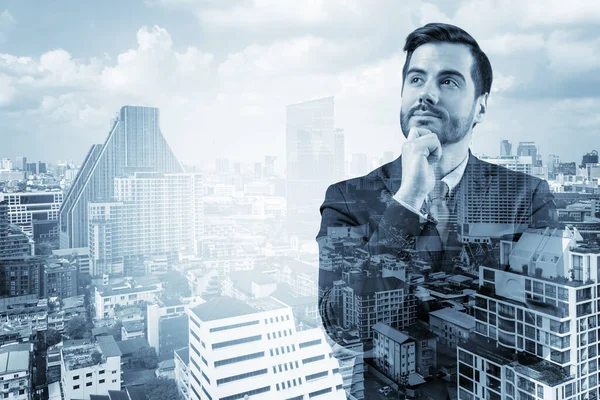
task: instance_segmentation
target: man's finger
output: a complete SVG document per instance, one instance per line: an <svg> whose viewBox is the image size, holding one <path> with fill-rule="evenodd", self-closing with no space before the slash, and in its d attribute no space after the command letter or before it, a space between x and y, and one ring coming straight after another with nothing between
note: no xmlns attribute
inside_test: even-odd
<svg viewBox="0 0 600 400"><path fill-rule="evenodd" d="M413 145L417 147L422 147L425 152L426 156L430 162L435 162L439 160L442 156L442 147L438 137L434 134L428 134L418 138L414 140Z"/></svg>
<svg viewBox="0 0 600 400"><path fill-rule="evenodd" d="M431 132L430 130L425 128L411 127L409 131L409 136L408 134L407 140L414 140L420 137L425 135L432 134L432 130Z"/></svg>

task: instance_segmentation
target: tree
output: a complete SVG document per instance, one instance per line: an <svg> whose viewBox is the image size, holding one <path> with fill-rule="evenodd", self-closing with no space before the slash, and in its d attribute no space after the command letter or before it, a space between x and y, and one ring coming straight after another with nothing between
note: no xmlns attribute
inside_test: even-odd
<svg viewBox="0 0 600 400"><path fill-rule="evenodd" d="M157 367L158 363L158 358L155 349L151 347L140 348L134 355L133 358L134 363L142 364L145 368L152 369Z"/></svg>
<svg viewBox="0 0 600 400"><path fill-rule="evenodd" d="M144 386L145 395L148 400L182 400L178 390L176 382L172 379L162 378L154 378L147 381Z"/></svg>
<svg viewBox="0 0 600 400"><path fill-rule="evenodd" d="M96 364L100 364L102 361L102 355L99 351L95 350L91 355L91 357L94 363Z"/></svg>
<svg viewBox="0 0 600 400"><path fill-rule="evenodd" d="M122 333L121 329L123 325L121 321L119 321L111 327L109 333L111 335L115 338L116 341L121 341L122 339Z"/></svg>
<svg viewBox="0 0 600 400"><path fill-rule="evenodd" d="M46 332L46 345L49 347L54 345L60 343L62 339L62 335L59 331L52 329L48 329Z"/></svg>
<svg viewBox="0 0 600 400"><path fill-rule="evenodd" d="M78 317L74 317L66 323L65 328L65 334L73 339L79 339L83 338L87 330L87 323L84 318Z"/></svg>

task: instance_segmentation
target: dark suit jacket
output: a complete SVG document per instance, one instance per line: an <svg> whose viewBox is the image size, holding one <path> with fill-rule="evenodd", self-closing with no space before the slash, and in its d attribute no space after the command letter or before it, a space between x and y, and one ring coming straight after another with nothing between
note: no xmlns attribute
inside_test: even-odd
<svg viewBox="0 0 600 400"><path fill-rule="evenodd" d="M348 265L331 267L332 253L345 251L343 246L336 246L332 243L338 241L340 234L349 236L366 257L385 253L408 261L420 255L415 252L415 239L420 235L425 223L423 218L399 204L392 197L400 188L402 172L401 157L363 176L334 184L327 189L324 202L320 209L322 217L320 230L317 236L320 254L319 301L324 326L329 333L341 322L341 316L336 314L335 307L329 307L333 281L342 279L342 271L353 267ZM468 234L477 222L486 223L503 222L503 234L520 233L529 226L538 227L551 226L556 219L554 202L546 181L482 161L469 153L469 159L463 177L452 193L450 203L458 218L457 233ZM381 276L371 266L368 273L372 277Z"/></svg>

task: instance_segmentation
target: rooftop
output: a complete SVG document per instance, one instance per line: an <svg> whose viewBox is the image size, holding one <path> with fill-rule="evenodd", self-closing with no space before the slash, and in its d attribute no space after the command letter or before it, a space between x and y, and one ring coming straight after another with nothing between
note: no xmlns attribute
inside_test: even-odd
<svg viewBox="0 0 600 400"><path fill-rule="evenodd" d="M29 368L30 353L33 349L33 345L28 343L23 343L21 344L16 344L5 346L0 348L0 374L5 374L20 371L27 371Z"/></svg>
<svg viewBox="0 0 600 400"><path fill-rule="evenodd" d="M147 340L143 337L139 337L128 340L116 342L119 349L124 356L130 355L134 353L140 349L149 347Z"/></svg>
<svg viewBox="0 0 600 400"><path fill-rule="evenodd" d="M466 329L475 329L475 318L469 315L456 310L452 308L444 308L439 310L430 312L430 316L434 316L452 324L457 325Z"/></svg>
<svg viewBox="0 0 600 400"><path fill-rule="evenodd" d="M175 350L175 354L187 365L189 364L189 347L186 347L181 349Z"/></svg>
<svg viewBox="0 0 600 400"><path fill-rule="evenodd" d="M210 321L236 317L239 316L253 314L257 312L257 310L248 305L243 301L224 296L222 297L215 297L206 302L191 309L201 321Z"/></svg>
<svg viewBox="0 0 600 400"><path fill-rule="evenodd" d="M409 336L383 323L379 322L373 326L373 330L376 331L398 343L403 343L409 340L413 340Z"/></svg>
<svg viewBox="0 0 600 400"><path fill-rule="evenodd" d="M406 283L395 277L388 277L384 278L378 277L374 277L370 278L367 278L361 281L348 286L354 290L355 294L363 296L373 294L378 292L382 292L403 289L406 291L411 287Z"/></svg>
<svg viewBox="0 0 600 400"><path fill-rule="evenodd" d="M123 328L125 331L130 333L143 331L144 329L144 324L140 322L123 322Z"/></svg>
<svg viewBox="0 0 600 400"><path fill-rule="evenodd" d="M100 347L102 354L106 357L121 356L122 354L113 336L101 336L97 338L97 342Z"/></svg>

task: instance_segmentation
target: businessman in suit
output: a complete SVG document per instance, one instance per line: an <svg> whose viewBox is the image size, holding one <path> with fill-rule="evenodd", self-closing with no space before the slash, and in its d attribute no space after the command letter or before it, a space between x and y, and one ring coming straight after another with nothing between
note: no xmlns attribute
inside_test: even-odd
<svg viewBox="0 0 600 400"><path fill-rule="evenodd" d="M475 40L467 32L453 25L434 23L419 28L407 36L404 50L407 54L402 73L403 77L400 125L406 140L403 144L400 157L365 176L333 184L328 188L321 210L322 220L317 239L320 249L321 264L320 287L320 310L325 329L335 338L334 329L342 323L332 304L332 282L343 278L341 273L353 267L325 262L336 251L330 239L344 235L358 241L361 251L371 257L385 253L409 262L416 258L428 262L433 270L452 271L454 261L473 230L474 223L497 228L496 235L518 233L530 226L540 227L551 224L554 219L554 202L546 181L485 162L472 155L469 149L474 127L483 122L488 108L488 98L492 83L492 69L488 59ZM379 272L370 267L367 276L374 277L381 276Z"/></svg>

